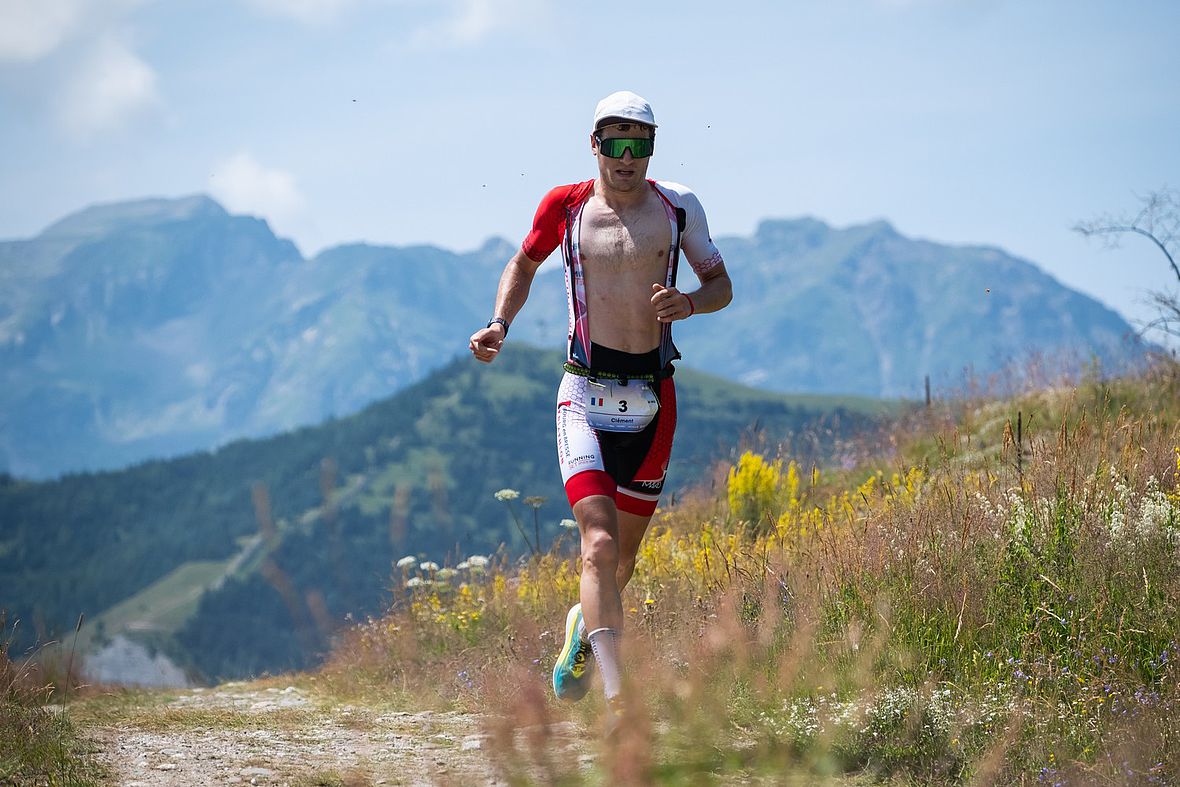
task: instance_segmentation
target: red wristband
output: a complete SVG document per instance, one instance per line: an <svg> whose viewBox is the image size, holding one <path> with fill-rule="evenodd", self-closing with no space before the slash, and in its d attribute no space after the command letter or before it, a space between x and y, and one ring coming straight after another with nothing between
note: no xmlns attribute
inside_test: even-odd
<svg viewBox="0 0 1180 787"><path fill-rule="evenodd" d="M695 312L695 306L690 296L686 293L680 293L689 301L690 311L688 316L692 316Z"/></svg>

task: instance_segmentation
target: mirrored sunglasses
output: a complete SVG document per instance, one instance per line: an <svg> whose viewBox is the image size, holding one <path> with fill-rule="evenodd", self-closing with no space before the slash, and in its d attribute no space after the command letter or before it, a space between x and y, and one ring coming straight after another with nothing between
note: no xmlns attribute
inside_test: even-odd
<svg viewBox="0 0 1180 787"><path fill-rule="evenodd" d="M654 148L654 140L647 138L604 138L598 137L598 143L599 151L605 156L616 159L622 158L626 150L630 149L633 158L645 158L652 155Z"/></svg>

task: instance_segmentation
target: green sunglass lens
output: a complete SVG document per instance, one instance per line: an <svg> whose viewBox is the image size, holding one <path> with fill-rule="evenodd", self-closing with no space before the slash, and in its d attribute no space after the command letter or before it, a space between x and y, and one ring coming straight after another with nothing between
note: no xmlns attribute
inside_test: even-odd
<svg viewBox="0 0 1180 787"><path fill-rule="evenodd" d="M653 140L644 138L611 138L599 140L600 151L606 156L612 158L622 158L625 152L629 147L633 158L645 158L651 156L653 149Z"/></svg>

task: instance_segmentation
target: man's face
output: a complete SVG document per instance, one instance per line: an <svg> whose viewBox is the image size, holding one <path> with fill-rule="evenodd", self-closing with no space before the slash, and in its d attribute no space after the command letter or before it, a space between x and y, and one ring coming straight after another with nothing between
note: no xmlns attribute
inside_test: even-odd
<svg viewBox="0 0 1180 787"><path fill-rule="evenodd" d="M596 137L591 134L591 145L598 162L600 178L607 187L619 191L631 191L645 183L650 157L634 158L629 147L623 154L623 158L609 158L601 152ZM635 123L619 123L601 127L598 133L603 139L622 138L651 138L653 130L647 126Z"/></svg>

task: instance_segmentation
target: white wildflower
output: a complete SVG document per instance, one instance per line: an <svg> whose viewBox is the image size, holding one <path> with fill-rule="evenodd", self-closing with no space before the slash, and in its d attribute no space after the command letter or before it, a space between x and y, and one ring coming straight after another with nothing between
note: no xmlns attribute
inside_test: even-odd
<svg viewBox="0 0 1180 787"><path fill-rule="evenodd" d="M1025 541L1029 535L1028 530L1030 512L1021 496L1012 492L1009 496L1009 524L1011 528L1013 540L1018 541Z"/></svg>
<svg viewBox="0 0 1180 787"><path fill-rule="evenodd" d="M439 570L439 565L432 561L424 561L419 566L422 571L427 572L434 572Z"/></svg>
<svg viewBox="0 0 1180 787"><path fill-rule="evenodd" d="M1171 537L1170 531L1176 524L1176 512L1170 499L1159 488L1158 480L1153 476L1148 479L1146 492L1140 502L1139 516L1136 525L1136 532L1141 539L1146 540L1162 533Z"/></svg>
<svg viewBox="0 0 1180 787"><path fill-rule="evenodd" d="M576 520L567 518L566 518L559 521L559 526L566 529L577 529L578 526Z"/></svg>
<svg viewBox="0 0 1180 787"><path fill-rule="evenodd" d="M520 495L519 491L509 488L505 488L494 493L495 499L499 501L508 501L517 499Z"/></svg>
<svg viewBox="0 0 1180 787"><path fill-rule="evenodd" d="M427 582L420 577L411 577L406 581L405 586L408 588L416 588L422 586Z"/></svg>
<svg viewBox="0 0 1180 787"><path fill-rule="evenodd" d="M1126 542L1131 536L1127 529L1127 513L1130 508L1131 493L1129 488L1123 481L1113 465L1110 469L1110 475L1114 485L1114 494L1110 504L1110 512L1108 522L1108 529L1110 536L1109 545L1118 545Z"/></svg>
<svg viewBox="0 0 1180 787"><path fill-rule="evenodd" d="M1002 513L1000 509L992 504L988 498L977 490L974 494L975 499L981 510L990 517L997 517Z"/></svg>
<svg viewBox="0 0 1180 787"><path fill-rule="evenodd" d="M417 558L413 556L406 556L396 561L396 567L400 569L406 569L414 567L417 563Z"/></svg>
<svg viewBox="0 0 1180 787"><path fill-rule="evenodd" d="M445 582L456 576L458 572L454 569L450 568L443 568L438 571L436 575L438 579Z"/></svg>
<svg viewBox="0 0 1180 787"><path fill-rule="evenodd" d="M484 556L476 555L474 556L470 556L466 561L472 569L485 569L489 564L489 558Z"/></svg>

